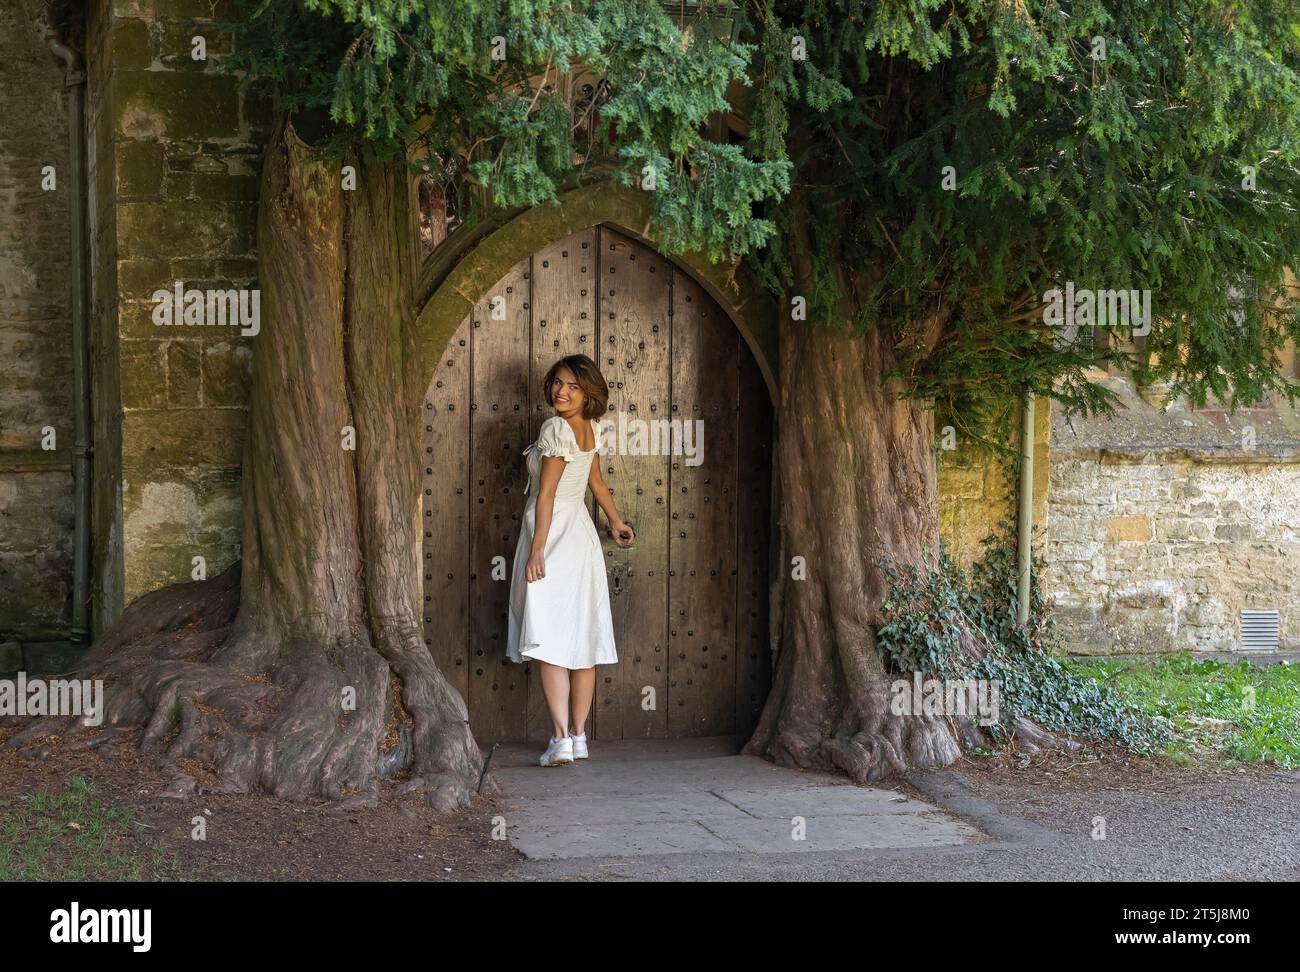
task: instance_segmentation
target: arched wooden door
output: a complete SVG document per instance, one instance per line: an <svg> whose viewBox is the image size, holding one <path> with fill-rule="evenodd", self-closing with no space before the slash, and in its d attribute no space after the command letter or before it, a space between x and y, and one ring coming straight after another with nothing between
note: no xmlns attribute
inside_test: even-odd
<svg viewBox="0 0 1300 972"><path fill-rule="evenodd" d="M596 360L610 385L608 422L631 438L637 419L686 421L702 432L702 448L691 455L692 439L680 438L677 451L624 448L598 457L622 513L638 534L633 550L618 549L598 521L606 555L619 665L598 667L592 730L598 739L750 734L769 688L768 567L772 412L769 397L750 350L723 310L692 278L651 249L604 226L563 238L516 265L482 298L454 335L437 366L424 407L423 565L425 639L442 669L465 697L478 743L546 739L550 730L536 664L516 665L505 658L509 581L528 480L522 453L551 411L540 394L540 380L553 361L567 353L586 353Z"/></svg>

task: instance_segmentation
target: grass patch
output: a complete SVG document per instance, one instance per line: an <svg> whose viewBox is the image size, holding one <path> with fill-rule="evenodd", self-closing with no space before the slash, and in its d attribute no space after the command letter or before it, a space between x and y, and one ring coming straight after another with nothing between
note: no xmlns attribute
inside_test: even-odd
<svg viewBox="0 0 1300 972"><path fill-rule="evenodd" d="M1209 756L1241 762L1271 763L1290 768L1300 767L1300 667L1284 665L1253 666L1245 660L1230 664L1212 660L1198 660L1186 652L1150 663L1116 660L1067 662L1070 668L1111 688L1125 703L1147 714L1169 720L1174 733L1167 747L1169 756L1183 762Z"/></svg>
<svg viewBox="0 0 1300 972"><path fill-rule="evenodd" d="M176 862L161 843L142 837L142 828L125 809L108 806L98 799L93 786L82 778L70 778L59 792L38 791L27 797L0 804L0 882L116 880L120 881L158 880L175 875Z"/></svg>

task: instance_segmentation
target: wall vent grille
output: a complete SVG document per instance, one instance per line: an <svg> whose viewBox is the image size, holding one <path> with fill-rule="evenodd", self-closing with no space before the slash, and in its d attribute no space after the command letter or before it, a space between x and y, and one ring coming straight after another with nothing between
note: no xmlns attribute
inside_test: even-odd
<svg viewBox="0 0 1300 972"><path fill-rule="evenodd" d="M1279 611L1274 611L1243 610L1240 615L1241 637L1241 650L1260 651L1277 651L1279 647Z"/></svg>

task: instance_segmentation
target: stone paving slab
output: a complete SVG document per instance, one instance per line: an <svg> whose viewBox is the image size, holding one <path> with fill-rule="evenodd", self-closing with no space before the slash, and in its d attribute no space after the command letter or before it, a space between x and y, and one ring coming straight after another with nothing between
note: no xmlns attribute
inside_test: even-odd
<svg viewBox="0 0 1300 972"><path fill-rule="evenodd" d="M596 757L593 746L593 759L559 767L542 768L535 763L540 748L533 752L531 766L494 767L493 774L509 795L515 791L528 796L615 796L645 793L691 792L731 789L739 790L762 789L774 784L781 785L797 780L811 786L818 785L840 786L845 779L830 774L784 769L752 755L709 758L624 761Z"/></svg>
<svg viewBox="0 0 1300 972"><path fill-rule="evenodd" d="M717 836L696 821L651 823L616 823L592 825L550 827L526 823L517 830L512 826L508 831L513 845L531 859L657 855L683 853L727 852L735 849L734 845Z"/></svg>
<svg viewBox="0 0 1300 972"><path fill-rule="evenodd" d="M981 840L984 836L970 825L893 791L852 785L838 776L780 768L756 757L735 755L710 758L582 761L565 767L508 766L494 771L505 792L507 834L514 846L531 859L549 859L703 853L775 854L820 851L952 846ZM795 817L802 819L802 839L795 839Z"/></svg>
<svg viewBox="0 0 1300 972"><path fill-rule="evenodd" d="M754 818L807 816L814 805L819 813L839 815L919 814L933 809L926 804L912 800L895 791L848 785L841 785L812 787L801 783L790 785L775 785L759 790L719 790L718 795Z"/></svg>
<svg viewBox="0 0 1300 972"><path fill-rule="evenodd" d="M649 797L644 794L629 796L538 797L519 800L519 806L532 820L561 822L573 826L593 826L613 824L634 824L691 820L738 819L748 817L744 811L717 795L706 791L674 791Z"/></svg>
<svg viewBox="0 0 1300 972"><path fill-rule="evenodd" d="M797 839L790 819L774 818L700 821L716 836L741 850L756 854L954 846L979 838L979 832L968 825L937 814L930 816L905 814L815 815L802 818L801 836Z"/></svg>

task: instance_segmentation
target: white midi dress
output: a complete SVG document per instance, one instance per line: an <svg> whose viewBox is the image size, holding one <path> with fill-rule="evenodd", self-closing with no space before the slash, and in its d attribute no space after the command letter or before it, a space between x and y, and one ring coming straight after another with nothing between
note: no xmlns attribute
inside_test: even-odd
<svg viewBox="0 0 1300 972"><path fill-rule="evenodd" d="M559 415L544 421L535 444L525 450L529 476L528 495L513 565L508 618L507 656L514 662L540 660L572 670L617 662L604 558L599 536L585 501L591 464L599 451L600 426L592 420L596 444L590 452L581 450L569 422ZM545 576L529 584L524 576L534 537L537 495L543 456L561 457L567 461L555 495L553 514L544 549Z"/></svg>

